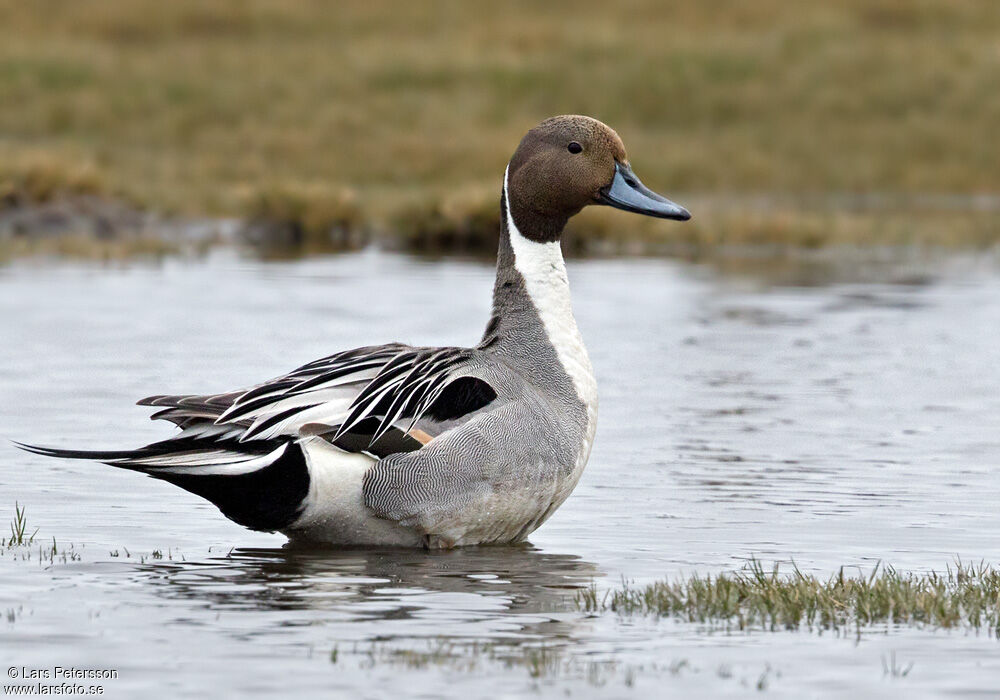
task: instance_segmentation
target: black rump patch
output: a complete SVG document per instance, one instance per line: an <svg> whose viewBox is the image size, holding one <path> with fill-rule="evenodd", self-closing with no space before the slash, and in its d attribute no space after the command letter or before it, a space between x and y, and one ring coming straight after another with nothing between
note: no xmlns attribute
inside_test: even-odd
<svg viewBox="0 0 1000 700"><path fill-rule="evenodd" d="M304 454L300 446L289 442L282 455L268 466L250 473L235 475L198 474L196 470L188 474L147 472L150 476L167 481L214 503L226 517L243 526L253 530L273 532L290 526L301 514L311 483Z"/></svg>

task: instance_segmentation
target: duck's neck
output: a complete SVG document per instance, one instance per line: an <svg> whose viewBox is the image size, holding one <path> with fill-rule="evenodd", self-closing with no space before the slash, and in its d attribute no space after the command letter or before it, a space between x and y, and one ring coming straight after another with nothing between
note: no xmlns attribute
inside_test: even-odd
<svg viewBox="0 0 1000 700"><path fill-rule="evenodd" d="M571 380L578 396L586 405L596 400L596 389L591 364L573 314L567 272L558 239L547 242L538 242L522 234L510 210L506 172L501 202L501 233L498 253L497 272L493 298L493 314L483 339L483 346L495 345L503 354L518 355L525 360L540 359L532 344L547 344L553 349L559 362Z"/></svg>

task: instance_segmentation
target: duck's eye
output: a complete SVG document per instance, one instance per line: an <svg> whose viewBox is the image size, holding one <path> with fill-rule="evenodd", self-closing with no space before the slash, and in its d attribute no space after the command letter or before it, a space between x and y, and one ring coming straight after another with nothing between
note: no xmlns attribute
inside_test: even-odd
<svg viewBox="0 0 1000 700"><path fill-rule="evenodd" d="M573 154L578 154L582 152L583 148L578 142L572 140L567 147L569 152Z"/></svg>

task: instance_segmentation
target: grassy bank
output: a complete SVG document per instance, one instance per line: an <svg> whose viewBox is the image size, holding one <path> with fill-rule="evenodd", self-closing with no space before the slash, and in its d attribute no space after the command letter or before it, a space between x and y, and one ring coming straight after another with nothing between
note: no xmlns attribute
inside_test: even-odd
<svg viewBox="0 0 1000 700"><path fill-rule="evenodd" d="M838 246L852 247L912 245L951 248L987 248L1000 241L1000 199L944 198L919 196L869 199L850 197L767 197L692 195L683 200L696 214L692 220L680 225L627 214L604 207L590 207L569 222L562 247L571 255L644 255L657 254L697 257L745 248L767 248L775 252ZM401 207L382 234L383 243L391 247L428 252L453 251L490 256L496 251L500 218L497 196L484 193L476 197L445 197Z"/></svg>
<svg viewBox="0 0 1000 700"><path fill-rule="evenodd" d="M480 201L494 205L503 166L524 130L551 113L590 113L616 126L630 148L635 170L648 184L682 201L739 202L748 195L845 193L966 194L1000 192L1000 142L993 134L1000 117L1000 6L988 0L849 0L835 5L778 0L689 3L643 0L497 4L372 2L328 3L274 0L212 3L109 0L98 5L61 1L0 2L0 197L7 205L84 190L173 214L246 217L276 226L295 239L326 239L328 230L381 231L415 241L438 235L468 237L482 226ZM825 219L823 209L796 206L760 211L692 206L698 219L683 234L705 244L750 238L809 244L858 239L956 238L954 233L908 233L932 228L906 211ZM613 236L597 217L578 226L579 236ZM961 225L973 240L998 238L995 225Z"/></svg>
<svg viewBox="0 0 1000 700"><path fill-rule="evenodd" d="M595 588L583 592L577 596L577 604L585 611L609 610L625 614L650 614L719 627L744 629L829 629L850 630L880 623L907 624L937 628L965 627L1000 637L1000 571L988 566L955 564L942 574L899 573L890 567L875 567L868 575L839 573L825 580L794 570L788 574L781 574L777 565L768 571L759 561L751 561L741 572L658 582L639 588L626 585L602 595Z"/></svg>

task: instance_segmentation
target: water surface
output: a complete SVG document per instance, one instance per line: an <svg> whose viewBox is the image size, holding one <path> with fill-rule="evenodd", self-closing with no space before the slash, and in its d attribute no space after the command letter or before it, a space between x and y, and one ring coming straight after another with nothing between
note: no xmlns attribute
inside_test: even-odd
<svg viewBox="0 0 1000 700"><path fill-rule="evenodd" d="M1 650L11 665L40 668L72 665L118 669L105 694L125 696L141 691L211 697L233 693L464 698L488 688L493 696L703 697L767 692L778 697L989 695L1000 688L1000 643L984 633L896 628L851 633L715 632L694 624L578 613L571 600L580 587L738 569L751 556L822 574L884 562L903 570L941 569L955 560L1000 562L1000 342L1000 264L983 257L727 269L665 260L577 261L569 265L578 319L597 372L601 398L599 428L590 464L575 494L524 546L440 552L286 550L281 536L247 532L224 519L211 505L167 484L97 464L49 460L0 445L0 511L22 502L38 541L75 555L41 563L36 549L0 557ZM339 349L395 339L420 344L468 344L477 341L488 314L492 268L477 262L431 262L369 251L337 257L267 264L223 253L198 261L172 259L113 267L63 262L19 262L0 269L0 438L91 448L137 445L170 433L131 404L146 394L220 391L248 385ZM525 647L543 655L542 670L525 663Z"/></svg>

